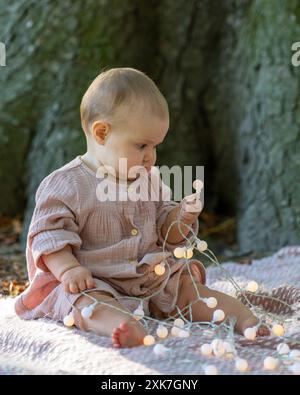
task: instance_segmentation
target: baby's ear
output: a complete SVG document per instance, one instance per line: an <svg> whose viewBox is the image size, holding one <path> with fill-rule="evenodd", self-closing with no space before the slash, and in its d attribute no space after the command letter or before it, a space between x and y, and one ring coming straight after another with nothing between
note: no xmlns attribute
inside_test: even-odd
<svg viewBox="0 0 300 395"><path fill-rule="evenodd" d="M110 129L110 127L108 123L107 122L96 120L98 121L93 122L91 129L93 138L95 139L97 143L104 145L106 141L108 133Z"/></svg>

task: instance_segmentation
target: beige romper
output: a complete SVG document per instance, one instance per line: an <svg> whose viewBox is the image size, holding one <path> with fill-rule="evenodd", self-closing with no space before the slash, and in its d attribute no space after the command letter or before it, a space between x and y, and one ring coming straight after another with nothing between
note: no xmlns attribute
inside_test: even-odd
<svg viewBox="0 0 300 395"><path fill-rule="evenodd" d="M161 227L169 213L178 203L171 200L167 201L161 200L165 189L171 190L159 179L159 193L157 201L135 201L120 199L121 195L128 192L122 184L117 201L102 201L98 198L101 184L106 179L98 175L84 163L79 155L70 162L48 175L38 187L35 198L36 205L32 217L27 238L26 255L30 286L16 299L15 310L22 319L33 319L46 316L60 322L72 310L72 306L82 293L72 294L64 292L62 285L47 268L43 261L42 256L59 250L68 244L72 247L72 252L79 262L90 270L96 282L97 289L108 292L114 296L127 311L133 312L139 305L143 297L143 307L146 315L153 314L149 304L165 314L174 310L178 296L179 279L182 273L188 271L184 259L176 259L172 253L176 247L185 245L185 241L174 245L165 242L165 253L162 247L164 241L161 234ZM154 274L154 267L163 260L168 262L170 268L161 276ZM189 263L196 263L202 274L203 282L205 282L205 273L202 263L195 259L190 259ZM196 235L198 234L198 220L191 226ZM151 171L144 177L144 181L150 181ZM154 297L146 298L158 291ZM131 300L128 296L137 298ZM165 278L170 275L168 282ZM134 186L135 181L130 185Z"/></svg>

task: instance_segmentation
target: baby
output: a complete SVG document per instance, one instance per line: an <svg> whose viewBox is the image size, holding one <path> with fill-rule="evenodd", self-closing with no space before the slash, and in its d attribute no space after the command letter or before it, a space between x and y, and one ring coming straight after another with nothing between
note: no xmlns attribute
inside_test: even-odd
<svg viewBox="0 0 300 395"><path fill-rule="evenodd" d="M143 73L133 68L116 68L102 72L91 84L83 97L81 105L81 119L87 142L87 152L48 175L40 184L35 197L36 204L28 232L26 254L30 285L17 299L15 306L17 314L24 319L32 319L45 316L61 322L71 311L74 317L74 325L80 329L111 337L114 347L132 347L142 344L147 333L141 323L132 316L133 311L142 303L145 313L159 319L178 317L178 311L198 299L192 306L193 321L211 321L214 311L221 308L227 316L236 316L235 329L242 334L246 328L258 325L258 320L246 306L236 299L205 287L205 269L198 259L189 259L190 268L197 290L194 285L184 259L176 259L172 253L176 247L184 246L192 231L198 233L198 217L201 210L195 211L186 208L195 204L195 194L179 203L160 199L156 201L132 201L128 199L105 200L101 199L104 189L98 190L100 185L118 186L119 197L129 192L127 188L148 180L155 173L156 149L165 139L169 126L169 115L167 102L153 81ZM203 297L215 297L218 303L216 308L210 308L197 298L197 292ZM103 303L97 304L92 316L88 317L80 312L92 303L92 298ZM166 272L158 276L153 268L164 261L168 263ZM159 179L159 197L163 194L166 185ZM137 166L145 171L138 175L133 174L130 170ZM177 224L170 225L178 219L178 213L182 213L180 231ZM120 158L127 160L126 170L120 168ZM100 168L107 169L108 178L98 173ZM260 327L257 334L267 334L266 329ZM164 240L166 249L162 251ZM188 317L186 308L184 316Z"/></svg>

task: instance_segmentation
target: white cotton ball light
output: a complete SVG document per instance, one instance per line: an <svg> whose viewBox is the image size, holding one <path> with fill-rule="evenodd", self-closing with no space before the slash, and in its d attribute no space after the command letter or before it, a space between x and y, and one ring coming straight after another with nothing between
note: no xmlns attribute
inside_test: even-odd
<svg viewBox="0 0 300 395"><path fill-rule="evenodd" d="M154 351L155 355L160 356L166 356L164 355L168 354L169 351L170 350L163 345L161 344L156 344L153 349L153 353Z"/></svg>
<svg viewBox="0 0 300 395"><path fill-rule="evenodd" d="M245 372L248 368L248 364L247 360L240 358L236 360L235 365L235 366L238 371Z"/></svg>
<svg viewBox="0 0 300 395"><path fill-rule="evenodd" d="M193 249L191 248L184 248L183 255L184 258L191 259L193 256Z"/></svg>
<svg viewBox="0 0 300 395"><path fill-rule="evenodd" d="M281 355L289 354L290 350L289 346L285 343L280 343L279 345L278 343L277 350L278 354Z"/></svg>
<svg viewBox="0 0 300 395"><path fill-rule="evenodd" d="M212 351L212 346L209 344L206 343L204 344L200 347L200 351L202 355L206 356L210 356L211 355L213 350Z"/></svg>
<svg viewBox="0 0 300 395"><path fill-rule="evenodd" d="M142 309L139 307L134 311L133 316L137 321L141 320L144 316L144 312L143 309Z"/></svg>
<svg viewBox="0 0 300 395"><path fill-rule="evenodd" d="M204 371L205 375L218 375L218 370L216 366L212 365L208 365L204 367Z"/></svg>
<svg viewBox="0 0 300 395"><path fill-rule="evenodd" d="M173 323L173 325L178 327L180 328L184 328L185 323L184 322L181 318L177 318Z"/></svg>
<svg viewBox="0 0 300 395"><path fill-rule="evenodd" d="M207 242L206 242L203 240L198 240L196 244L197 245L197 249L201 252L203 252L207 250L208 246Z"/></svg>
<svg viewBox="0 0 300 395"><path fill-rule="evenodd" d="M171 329L171 335L175 337L179 337L179 334L181 330L182 329L176 326L173 326Z"/></svg>
<svg viewBox="0 0 300 395"><path fill-rule="evenodd" d="M174 256L179 259L184 257L184 248L182 247L176 247L173 252Z"/></svg>
<svg viewBox="0 0 300 395"><path fill-rule="evenodd" d="M84 307L81 311L81 316L84 318L88 319L92 316L93 312L94 306L93 304L91 305L90 305L86 307Z"/></svg>
<svg viewBox="0 0 300 395"><path fill-rule="evenodd" d="M68 314L68 315L64 317L63 322L66 327L71 327L73 326L75 321L74 322L74 318L72 314Z"/></svg>
<svg viewBox="0 0 300 395"><path fill-rule="evenodd" d="M159 325L158 329L156 331L157 336L162 339L167 337L168 335L168 329L165 327L161 325Z"/></svg>
<svg viewBox="0 0 300 395"><path fill-rule="evenodd" d="M212 320L213 322L217 322L221 321L225 318L225 314L223 310L219 309L218 309L214 311Z"/></svg>
<svg viewBox="0 0 300 395"><path fill-rule="evenodd" d="M225 341L223 342L223 346L224 348L226 353L234 353L235 349L234 351L234 346L229 342Z"/></svg>
<svg viewBox="0 0 300 395"><path fill-rule="evenodd" d="M204 300L206 304L209 308L215 308L217 305L217 299L213 297L208 297L210 298L205 298Z"/></svg>
<svg viewBox="0 0 300 395"><path fill-rule="evenodd" d="M155 338L151 335L146 335L143 340L143 344L146 346L150 346L154 344L155 342Z"/></svg>
<svg viewBox="0 0 300 395"><path fill-rule="evenodd" d="M156 275L160 276L164 274L165 273L165 269L164 265L160 264L159 264L155 266L154 271Z"/></svg>
<svg viewBox="0 0 300 395"><path fill-rule="evenodd" d="M223 343L224 342L220 339L214 339L211 344L212 349L215 356L220 357L224 355L225 353L225 349Z"/></svg>
<svg viewBox="0 0 300 395"><path fill-rule="evenodd" d="M273 357L266 357L264 360L263 365L264 363L264 368L268 370L273 370L277 368L279 362L278 359L277 359Z"/></svg>
<svg viewBox="0 0 300 395"><path fill-rule="evenodd" d="M193 184L193 188L198 192L200 192L203 188L204 184L202 183L204 182L199 179L195 179L197 180L194 180Z"/></svg>
<svg viewBox="0 0 300 395"><path fill-rule="evenodd" d="M259 287L256 281L250 281L247 285L246 290L250 292L254 292L253 293L257 291Z"/></svg>
<svg viewBox="0 0 300 395"><path fill-rule="evenodd" d="M298 350L292 350L289 355L289 357L290 357L295 360L300 361L300 351Z"/></svg>
<svg viewBox="0 0 300 395"><path fill-rule="evenodd" d="M254 340L256 337L256 328L254 327L248 327L250 328L246 328L244 332L244 337L248 340Z"/></svg>
<svg viewBox="0 0 300 395"><path fill-rule="evenodd" d="M276 324L272 326L272 333L276 336L283 336L285 332L283 326L279 324Z"/></svg>
<svg viewBox="0 0 300 395"><path fill-rule="evenodd" d="M298 362L294 363L293 365L291 365L289 369L290 369L292 373L296 375L300 375L300 363Z"/></svg>

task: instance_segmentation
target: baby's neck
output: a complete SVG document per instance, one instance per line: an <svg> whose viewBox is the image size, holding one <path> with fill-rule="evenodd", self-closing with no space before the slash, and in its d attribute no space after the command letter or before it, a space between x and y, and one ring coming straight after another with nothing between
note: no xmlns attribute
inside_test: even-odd
<svg viewBox="0 0 300 395"><path fill-rule="evenodd" d="M88 153L88 152L83 155L81 155L81 158L84 163L93 171L97 174L97 172L100 166L102 166L104 165L100 162L96 162L98 161L93 158L95 157L90 156ZM121 182L123 184L126 182L122 180L120 181L117 176L116 181L117 185L118 184ZM135 181L136 180L128 180L127 178L127 185L130 185L131 183Z"/></svg>

